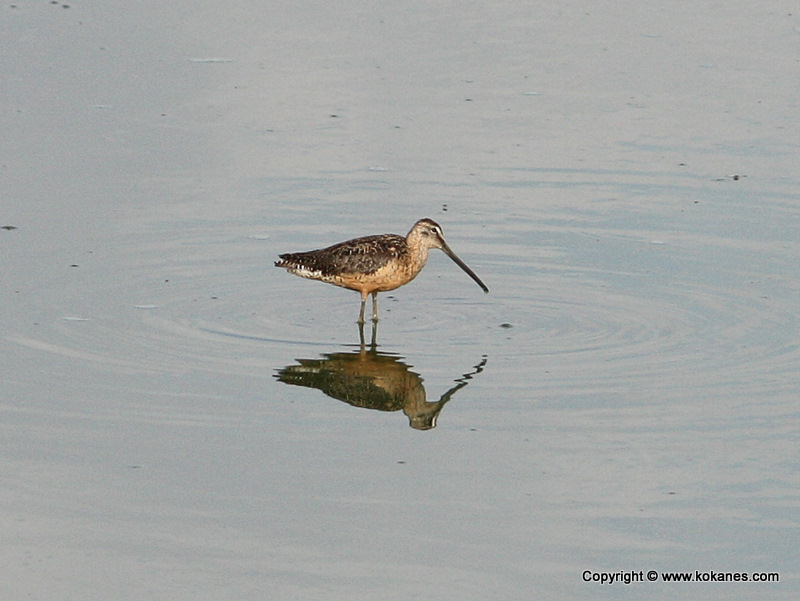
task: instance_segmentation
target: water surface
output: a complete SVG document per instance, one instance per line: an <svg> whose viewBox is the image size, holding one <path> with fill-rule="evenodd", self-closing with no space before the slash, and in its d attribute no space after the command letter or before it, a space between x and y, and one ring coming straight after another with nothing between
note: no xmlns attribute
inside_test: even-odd
<svg viewBox="0 0 800 601"><path fill-rule="evenodd" d="M800 38L797 16L770 4L689 5L502 2L483 7L424 2L383 7L357 2L243 3L234 6L109 2L99 6L16 3L2 19L8 110L3 113L3 167L2 244L3 491L0 495L6 598L223 599L486 599L623 597L725 599L737 596L795 599L798 591L798 292L797 61ZM485 294L440 252L410 285L381 296L376 347L359 345L357 294L289 275L271 265L279 252L303 251L369 233L404 233L422 216L438 221L452 247L491 289ZM778 583L596 584L582 580L584 570L778 572Z"/></svg>

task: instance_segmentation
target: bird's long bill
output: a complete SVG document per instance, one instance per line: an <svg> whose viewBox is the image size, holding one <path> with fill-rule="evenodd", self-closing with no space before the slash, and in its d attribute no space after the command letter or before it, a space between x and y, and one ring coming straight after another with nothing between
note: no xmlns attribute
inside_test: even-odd
<svg viewBox="0 0 800 601"><path fill-rule="evenodd" d="M442 250L465 272L482 288L485 293L489 292L488 288L474 272L454 253L444 241L440 239L442 246Z"/></svg>

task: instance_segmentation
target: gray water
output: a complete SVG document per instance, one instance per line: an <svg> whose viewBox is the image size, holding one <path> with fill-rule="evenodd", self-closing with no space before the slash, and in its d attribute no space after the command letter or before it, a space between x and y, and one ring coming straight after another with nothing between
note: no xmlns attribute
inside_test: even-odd
<svg viewBox="0 0 800 601"><path fill-rule="evenodd" d="M3 70L1 244L2 472L0 527L4 599L436 599L797 597L800 455L798 280L800 17L778 2L688 3L496 2L486 6L446 2L240 3L41 3L6 4L0 18ZM285 274L271 265L279 253L306 250L362 235L405 231L422 216L440 222L450 245L491 289L488 296L440 252L410 285L382 295L375 348L359 346L358 294ZM586 583L584 573L647 571L779 573L773 583Z"/></svg>

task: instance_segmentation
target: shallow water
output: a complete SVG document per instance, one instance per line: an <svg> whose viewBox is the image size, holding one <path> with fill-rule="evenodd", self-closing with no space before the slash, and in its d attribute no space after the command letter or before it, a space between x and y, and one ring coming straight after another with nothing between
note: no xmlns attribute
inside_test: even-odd
<svg viewBox="0 0 800 601"><path fill-rule="evenodd" d="M592 4L499 3L466 11L439 2L399 6L243 3L234 7L107 3L97 6L20 3L2 18L10 111L5 112L3 226L4 277L0 289L4 486L0 496L6 598L225 599L503 599L602 596L717 599L739 595L794 599L798 590L798 288L797 63L800 20L772 5L596 7ZM357 294L295 277L271 266L278 253L307 250L365 234L404 231L426 215L441 223L450 245L491 289L488 296L440 252L412 284L382 296L375 348L359 346ZM778 572L778 583L586 583L584 570Z"/></svg>

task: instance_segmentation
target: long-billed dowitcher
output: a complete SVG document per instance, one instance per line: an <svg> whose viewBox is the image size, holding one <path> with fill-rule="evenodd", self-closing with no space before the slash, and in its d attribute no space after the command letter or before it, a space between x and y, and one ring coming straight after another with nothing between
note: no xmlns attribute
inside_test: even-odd
<svg viewBox="0 0 800 601"><path fill-rule="evenodd" d="M425 265L428 257L429 249L440 248L488 294L488 288L472 270L451 250L444 238L441 227L434 221L428 218L417 221L405 237L394 234L375 235L348 240L322 249L305 252L281 254L275 265L301 277L318 280L356 291L361 294L361 306L358 323L363 325L366 300L371 293L373 301L373 321L378 322L377 293L393 290L413 280Z"/></svg>

